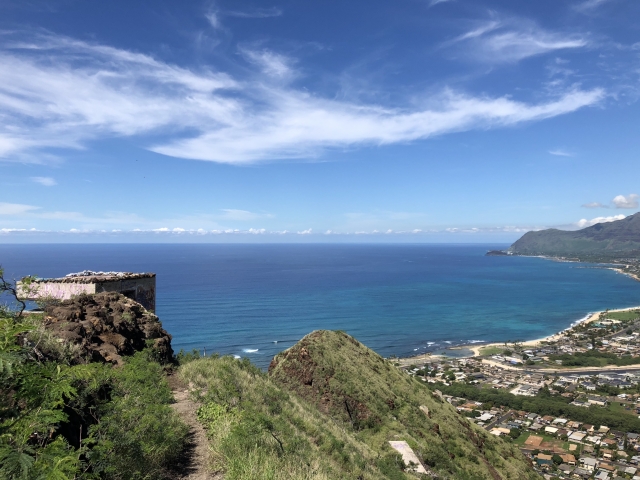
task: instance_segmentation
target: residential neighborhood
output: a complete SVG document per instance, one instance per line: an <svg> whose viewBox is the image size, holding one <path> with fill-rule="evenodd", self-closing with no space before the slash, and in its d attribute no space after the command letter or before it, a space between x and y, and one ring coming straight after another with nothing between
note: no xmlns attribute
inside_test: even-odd
<svg viewBox="0 0 640 480"><path fill-rule="evenodd" d="M492 434L517 444L538 472L546 478L615 480L640 478L640 310L621 315L604 312L595 321L575 326L553 339L535 346L527 346L514 342L480 348L480 356L455 358L444 356L424 356L412 363L395 363L402 369L434 389L458 411ZM539 411L556 409L569 413L561 415L543 414Z"/></svg>

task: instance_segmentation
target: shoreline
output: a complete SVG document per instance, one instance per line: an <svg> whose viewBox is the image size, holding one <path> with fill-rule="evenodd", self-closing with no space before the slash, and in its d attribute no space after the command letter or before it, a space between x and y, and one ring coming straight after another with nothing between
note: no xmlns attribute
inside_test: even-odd
<svg viewBox="0 0 640 480"><path fill-rule="evenodd" d="M557 332L548 336L519 343L525 347L533 347L545 342L551 342L556 341L563 337L566 332L579 325L591 323L599 319L600 314L604 313L606 311L599 311L592 313L590 313L580 320L574 323L569 327L559 332ZM465 347L473 352L473 357L481 356L479 351L483 348L499 346L504 344L504 342L494 342L490 343ZM619 309L607 310L609 312L622 312L640 309L640 306L636 306Z"/></svg>
<svg viewBox="0 0 640 480"><path fill-rule="evenodd" d="M569 330L581 324L587 324L597 320L603 311L589 313L581 319L573 323L568 327L560 331L544 337L518 343L525 347L534 347L544 342L553 342L559 340ZM484 348L503 346L506 342L489 342L487 343L482 343L462 345L448 348L447 350L459 350L466 349L472 352L472 355L459 357L463 358L481 357L480 350ZM596 263L593 265L600 265L600 268L611 270L621 274L632 278L633 280L640 281L640 275L626 270L629 265L623 264L613 264L618 266L611 266L612 264L600 263ZM453 358L448 355L425 353L408 357L397 358L396 361L402 364L409 363L422 360L444 358ZM578 259L570 259L541 255L522 255L522 256L538 258L554 261L573 263L586 263ZM621 309L607 310L611 312L620 312L640 309L640 305Z"/></svg>
<svg viewBox="0 0 640 480"><path fill-rule="evenodd" d="M566 332L579 325L591 323L599 319L600 314L606 311L589 312L585 317L573 323L568 327L560 331L547 336L518 343L524 347L534 347L539 345L544 342L553 342L558 340L563 337ZM460 357L461 358L473 358L482 356L480 350L485 348L505 346L505 342L489 342L469 345L462 345L448 348L447 350L460 350L465 349L470 351L473 355ZM447 355L426 353L423 353L415 356L405 357L394 359L402 365L416 362L446 358L455 358ZM609 312L622 312L636 310L640 309L640 305L637 306L607 310ZM640 278L634 277L639 282Z"/></svg>

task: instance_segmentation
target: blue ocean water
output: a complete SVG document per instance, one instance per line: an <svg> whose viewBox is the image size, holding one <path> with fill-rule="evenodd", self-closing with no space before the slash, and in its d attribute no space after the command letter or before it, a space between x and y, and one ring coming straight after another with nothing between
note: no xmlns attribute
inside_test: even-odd
<svg viewBox="0 0 640 480"><path fill-rule="evenodd" d="M346 331L382 355L404 356L429 351L440 353L446 347L474 342L536 339L566 328L592 311L640 305L640 283L612 271L585 264L555 262L538 258L484 256L485 252L505 245L282 245L105 244L57 245L0 245L0 262L8 277L17 278L31 273L48 278L86 269L155 272L157 276L157 313L172 336L174 349L196 349L248 357L265 368L274 354L290 346L314 329L338 329Z"/></svg>

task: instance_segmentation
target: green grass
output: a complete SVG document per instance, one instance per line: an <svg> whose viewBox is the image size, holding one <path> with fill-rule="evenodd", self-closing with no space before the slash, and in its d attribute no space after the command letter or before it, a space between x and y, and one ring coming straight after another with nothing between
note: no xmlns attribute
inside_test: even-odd
<svg viewBox="0 0 640 480"><path fill-rule="evenodd" d="M374 450L324 416L312 406L277 386L261 371L247 360L241 361L230 357L210 358L193 360L179 368L179 375L195 388L194 396L202 406L198 411L198 418L207 430L211 449L209 464L211 472L223 472L225 480L304 480L309 479L320 480L360 478L365 480L382 478L408 478L398 466L395 470L396 477L385 476L381 471L381 465L388 469L397 459L390 447Z"/></svg>
<svg viewBox="0 0 640 480"><path fill-rule="evenodd" d="M612 412L612 413L630 415L637 417L637 414L635 413L635 409L633 405L631 405L628 411L625 407L629 405L618 402L613 402L608 406L608 410Z"/></svg>
<svg viewBox="0 0 640 480"><path fill-rule="evenodd" d="M343 332L318 331L308 335L293 347L275 357L269 375L277 384L315 405L329 416L335 422L377 451L390 440L400 439L407 441L419 457L441 477L458 479L489 478L493 476L490 465L504 478L536 478L517 448L512 444L489 434L458 413L450 404L441 400L420 381L398 370L374 352ZM428 416L420 409L422 405L429 410Z"/></svg>
<svg viewBox="0 0 640 480"><path fill-rule="evenodd" d="M503 352L506 348L505 347L497 346L489 346L487 347L483 347L479 349L479 354L483 356L489 356L498 354L502 354Z"/></svg>
<svg viewBox="0 0 640 480"><path fill-rule="evenodd" d="M622 321L630 321L635 320L640 318L640 310L629 310L631 311L613 312L609 312L605 314L605 320L610 319Z"/></svg>

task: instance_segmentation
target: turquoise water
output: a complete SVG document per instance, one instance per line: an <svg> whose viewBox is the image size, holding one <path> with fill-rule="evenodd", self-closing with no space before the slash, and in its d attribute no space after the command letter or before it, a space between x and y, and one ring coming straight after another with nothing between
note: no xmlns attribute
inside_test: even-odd
<svg viewBox="0 0 640 480"><path fill-rule="evenodd" d="M440 353L446 347L482 341L526 340L542 337L561 330L593 311L640 305L640 283L612 271L583 264L555 262L537 258L484 256L485 251L505 245L128 245L0 245L0 261L11 278L33 273L47 278L86 269L99 270L148 271L157 273L157 313L172 336L174 349L201 349L251 358L257 364L265 368L274 354L290 346L313 329L339 329L348 332L380 354L404 356L429 351Z"/></svg>

